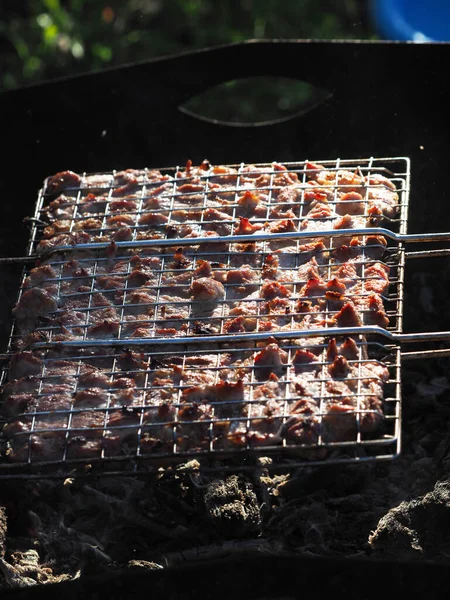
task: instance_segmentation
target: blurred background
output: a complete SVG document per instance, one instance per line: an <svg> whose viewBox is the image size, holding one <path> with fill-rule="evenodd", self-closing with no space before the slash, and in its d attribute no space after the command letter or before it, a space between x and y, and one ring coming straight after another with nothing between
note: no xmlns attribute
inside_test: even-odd
<svg viewBox="0 0 450 600"><path fill-rule="evenodd" d="M69 75L79 74L181 52L254 38L315 39L378 39L369 18L367 2L359 0L302 0L298 1L252 0L31 0L24 2L13 0L0 0L0 91L7 90ZM262 121L281 118L297 111L306 103L315 101L322 92L304 83L273 79L269 89L265 81L234 81L212 90L201 101L194 98L186 108L198 114L230 122L248 122L256 116Z"/></svg>
<svg viewBox="0 0 450 600"><path fill-rule="evenodd" d="M16 0L0 0L0 34L1 86L3 90L51 78L85 72L199 48L256 38L373 39L377 37L369 22L366 2L359 0L302 0L296 1L254 0L30 0L23 2Z"/></svg>
<svg viewBox="0 0 450 600"><path fill-rule="evenodd" d="M165 0L0 0L0 91L5 91L55 78L93 71L191 50L257 38L344 40L411 39L418 42L430 39L419 30L425 23L436 35L435 39L446 39L450 25L450 0ZM266 81L232 81L208 92L201 98L194 98L185 108L206 117L236 123L254 120L265 121L286 117L299 111L309 102L315 102L324 92L302 83L283 80L272 80L268 86Z"/></svg>

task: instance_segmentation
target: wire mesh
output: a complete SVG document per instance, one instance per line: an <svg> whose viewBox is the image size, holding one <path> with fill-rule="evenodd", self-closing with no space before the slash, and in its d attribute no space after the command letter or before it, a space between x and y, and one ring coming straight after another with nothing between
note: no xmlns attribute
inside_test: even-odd
<svg viewBox="0 0 450 600"><path fill-rule="evenodd" d="M117 462L127 462L127 469L135 470L196 457L222 458L262 455L287 458L292 463L315 461L382 458L398 444L399 394L399 366L395 348L388 350L381 344L357 336L353 338L324 338L232 344L187 346L147 347L138 350L94 348L70 354L64 349L17 353L10 366L11 381L4 386L3 412L10 418L5 433L9 439L8 464L1 467L11 473L54 465L67 471L70 465L106 463L109 468Z"/></svg>
<svg viewBox="0 0 450 600"><path fill-rule="evenodd" d="M370 158L365 161L335 161L320 178L313 162L282 166L221 167L225 174L199 168L189 176L177 168L172 177L160 174L156 182L155 171L133 172L133 194L128 187L125 199L117 199L127 185L114 188L113 183L124 178L123 174L82 177L78 188L44 206L42 201L52 180L48 180L37 211L37 220L52 214L51 236L49 240L33 241L32 251L65 244L83 220L79 221L88 204L99 225L99 230L83 230L83 239L73 238L76 248L69 253L55 253L23 280L18 315L23 317L14 335L22 339L30 330L30 318L35 320L35 328L49 340L115 338L204 335L248 330L263 331L331 324L349 298L353 302L362 325L376 324L401 332L402 265L399 261L401 244L374 235L338 237L343 221L346 228L366 226L387 218L394 229L404 232L406 225L407 184L404 171L392 173ZM106 244L103 249L82 251L84 243L128 237L133 243L138 239L165 239L170 236L182 203L187 233L177 229L173 247L127 248ZM226 241L242 227L243 232L267 233L263 241L239 243ZM311 229L311 239L273 240L273 233L293 229L303 233ZM154 186L163 180L162 203L152 186L150 200L160 203L159 208L150 208L146 195L150 180ZM244 198L246 212L253 211L251 219L238 218ZM212 242L195 244L195 236L207 237L210 233ZM178 249L176 240L187 237L191 244ZM380 183L381 172L391 186L395 184L395 192ZM92 189L102 181L101 195L94 196ZM181 194L187 184L202 189ZM106 227L111 218L118 219L116 229ZM135 218L134 225L120 226L126 218ZM68 234L54 235L57 227L66 228ZM213 184L218 187L213 200L209 200ZM330 227L335 237L321 237ZM217 206L225 210L210 218ZM389 199L396 203L387 205L384 198L387 193ZM327 185L319 186L317 179L326 181ZM344 286L336 284L336 278L343 280ZM220 191L229 201L216 196ZM262 178L265 185L254 185ZM356 183L344 183L356 177ZM350 194L353 200L342 200Z"/></svg>
<svg viewBox="0 0 450 600"><path fill-rule="evenodd" d="M38 200L28 254L42 253L40 265L24 273L8 350L14 353L3 397L6 460L0 463L0 473L28 472L67 465L98 465L109 473L117 466L133 471L197 456L213 459L235 458L244 467L248 456L272 455L291 464L392 458L400 449L400 348L360 336L353 337L358 352L336 366L330 348L334 338L302 339L302 331L318 328L377 324L393 332L402 331L404 245L372 235L339 236L340 229L373 227L383 221L395 232L406 233L410 162L405 158L369 159L214 167L206 161L199 167L118 172L78 176L69 172L47 179ZM294 361L299 351L314 355L311 380L304 388L294 387L306 375ZM258 367L256 357L265 351L260 344L277 347L283 364ZM277 341L233 343L233 335L252 333L277 334ZM171 345L171 338L201 337L201 346ZM301 239L275 240L273 234L286 231L302 233ZM258 241L230 242L229 236L258 233ZM138 353L125 348L129 340L143 341ZM171 371L164 382L154 384L157 370ZM212 364L190 364L203 354L211 357ZM123 341L123 348L104 349L108 340ZM282 341L282 332L298 331L298 337ZM146 246L146 240L165 240L166 246ZM207 336L224 336L218 345L210 345ZM90 342L78 351L64 343ZM25 375L18 377L13 365L25 365ZM124 370L127 356L138 365ZM83 248L91 242L102 244L98 249ZM164 337L168 346L150 345ZM139 248L120 243L143 241ZM74 246L70 251L59 251L59 247ZM196 238L212 240L196 245Z"/></svg>

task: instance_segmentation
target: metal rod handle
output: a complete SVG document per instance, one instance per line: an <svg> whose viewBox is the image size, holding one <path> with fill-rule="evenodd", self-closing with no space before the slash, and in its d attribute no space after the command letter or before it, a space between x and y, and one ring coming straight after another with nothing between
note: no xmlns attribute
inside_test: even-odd
<svg viewBox="0 0 450 600"><path fill-rule="evenodd" d="M441 332L422 332L418 333L398 334L390 334L391 337L401 343L419 343L423 342L444 341L450 341L450 331L445 331Z"/></svg>
<svg viewBox="0 0 450 600"><path fill-rule="evenodd" d="M432 359L448 357L450 356L450 348L445 348L447 349L427 350L423 351L403 352L401 354L402 361L405 360L429 359L430 358Z"/></svg>
<svg viewBox="0 0 450 600"><path fill-rule="evenodd" d="M374 228L335 229L312 232L308 231L275 233L265 233L208 237L142 240L137 241L103 242L59 246L43 251L40 255L14 258L0 258L0 263L27 263L37 259L43 259L47 256L60 252L65 252L77 250L98 250L110 248L113 243L118 248L175 247L191 246L208 243L242 243L266 241L300 240L304 239L352 236L383 236L396 241L403 241L408 243L450 241L450 232L422 234L398 234L382 227L372 227ZM433 256L444 256L450 254L450 250L445 249L405 254L409 258L419 258Z"/></svg>
<svg viewBox="0 0 450 600"><path fill-rule="evenodd" d="M37 259L41 259L43 257L39 256L35 256L31 255L32 256L18 257L0 257L0 265L17 264L25 264L34 263Z"/></svg>
<svg viewBox="0 0 450 600"><path fill-rule="evenodd" d="M268 232L262 233L208 237L165 239L159 239L113 242L119 248L171 247L180 247L211 243L242 243L266 241L300 240L304 239L352 236L366 236L370 235L381 236L397 241L409 243L450 241L450 232L407 234L399 234L381 227L370 227L372 228L334 229L317 231L313 232L309 231L273 233ZM49 254L77 250L97 250L109 248L112 243L108 241L73 245L60 246L47 250L42 254Z"/></svg>
<svg viewBox="0 0 450 600"><path fill-rule="evenodd" d="M405 257L406 259L425 258L431 258L449 256L450 254L450 249L446 248L447 249L439 249L422 251L406 252Z"/></svg>
<svg viewBox="0 0 450 600"><path fill-rule="evenodd" d="M393 333L378 326L362 326L360 327L332 327L303 330L264 332L214 335L171 338L163 337L96 340L78 340L47 342L38 342L32 345L34 349L54 347L76 347L81 348L85 347L118 346L166 345L194 344L255 341L263 341L271 338L278 339L293 339L302 338L306 339L319 337L380 335L395 343L417 343L425 341L450 341L450 331L440 332L426 332L406 334Z"/></svg>

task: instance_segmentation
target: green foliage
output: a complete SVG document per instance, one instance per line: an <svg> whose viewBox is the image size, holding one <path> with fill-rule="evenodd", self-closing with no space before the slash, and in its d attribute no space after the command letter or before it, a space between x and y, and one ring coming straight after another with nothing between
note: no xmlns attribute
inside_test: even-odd
<svg viewBox="0 0 450 600"><path fill-rule="evenodd" d="M2 0L0 7L0 85L3 90L43 80L146 59L192 49L239 41L252 38L286 38L347 39L375 37L366 23L365 5L358 0L232 0L121 0L31 0L22 3L15 0Z"/></svg>

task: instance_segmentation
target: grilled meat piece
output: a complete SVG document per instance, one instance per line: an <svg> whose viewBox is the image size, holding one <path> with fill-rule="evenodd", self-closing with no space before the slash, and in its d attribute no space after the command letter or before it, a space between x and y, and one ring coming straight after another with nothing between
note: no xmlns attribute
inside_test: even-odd
<svg viewBox="0 0 450 600"><path fill-rule="evenodd" d="M42 370L42 360L31 351L21 351L23 352L18 352L12 355L9 365L9 379L19 379L23 377L39 374Z"/></svg>
<svg viewBox="0 0 450 600"><path fill-rule="evenodd" d="M353 303L347 302L343 307L336 316L336 322L339 327L358 327L362 325L361 318L356 309Z"/></svg>
<svg viewBox="0 0 450 600"><path fill-rule="evenodd" d="M260 352L254 357L254 364L257 369L255 375L258 379L267 379L272 374L278 375L284 373L288 358L288 354L283 349L279 347L277 343L270 343Z"/></svg>
<svg viewBox="0 0 450 600"><path fill-rule="evenodd" d="M264 225L251 223L246 217L241 217L238 225L234 230L235 235L245 235L252 234L262 229Z"/></svg>
<svg viewBox="0 0 450 600"><path fill-rule="evenodd" d="M36 287L32 287L32 288L24 292L15 308L13 310L14 316L20 319L34 318L44 316L50 313L54 313L58 308L55 298L49 294L47 290Z"/></svg>
<svg viewBox="0 0 450 600"><path fill-rule="evenodd" d="M224 299L225 294L225 290L223 285L219 282L213 279L204 277L196 280L191 284L190 290L192 298L197 301L213 302Z"/></svg>
<svg viewBox="0 0 450 600"><path fill-rule="evenodd" d="M56 174L49 179L47 183L47 191L52 194L56 194L66 189L77 188L81 185L81 177L75 173L71 171L67 170Z"/></svg>

